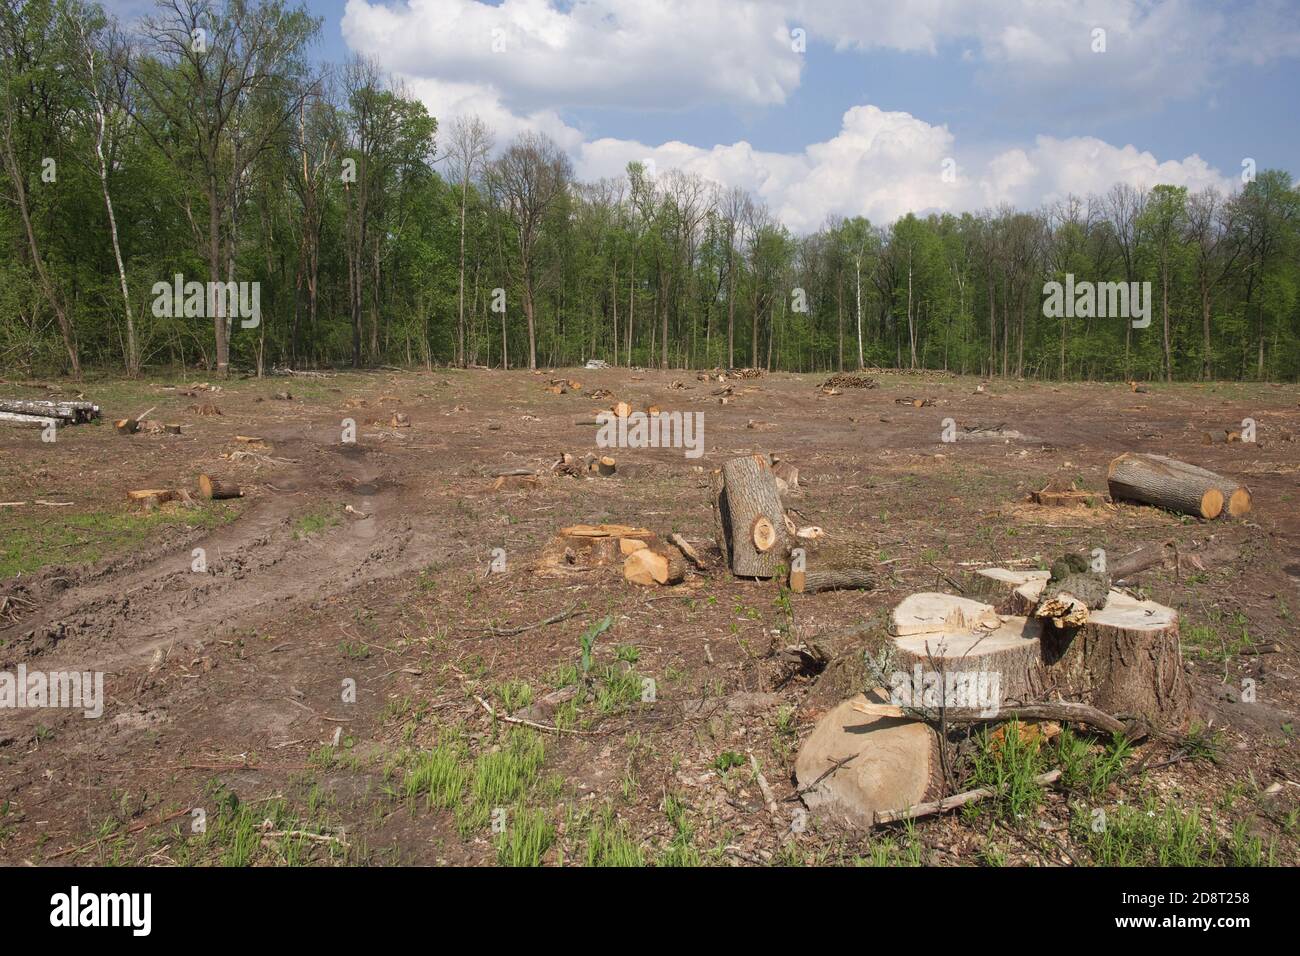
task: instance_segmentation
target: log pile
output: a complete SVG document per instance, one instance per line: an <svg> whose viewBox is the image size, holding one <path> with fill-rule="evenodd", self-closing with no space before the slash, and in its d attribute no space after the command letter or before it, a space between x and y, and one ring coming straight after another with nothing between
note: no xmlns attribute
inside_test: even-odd
<svg viewBox="0 0 1300 956"><path fill-rule="evenodd" d="M1113 459L1108 470L1108 483L1112 498L1153 505L1176 513L1187 514L1209 520L1224 516L1241 517L1252 509L1252 497L1248 488L1240 483L1208 470L1160 455L1127 453Z"/></svg>
<svg viewBox="0 0 1300 956"><path fill-rule="evenodd" d="M57 426L81 424L100 418L99 406L83 401L56 401L0 398L0 420L16 427L47 427L52 419Z"/></svg>

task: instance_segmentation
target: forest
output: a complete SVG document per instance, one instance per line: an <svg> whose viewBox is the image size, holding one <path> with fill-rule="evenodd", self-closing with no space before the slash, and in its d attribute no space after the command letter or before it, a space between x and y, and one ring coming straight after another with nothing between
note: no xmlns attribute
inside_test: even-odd
<svg viewBox="0 0 1300 956"><path fill-rule="evenodd" d="M349 366L568 366L599 358L612 365L669 368L753 367L798 372L888 367L1055 380L1295 380L1300 372L1300 193L1288 172L1270 167L1245 173L1232 194L1159 183L1143 190L1120 182L1101 195L1068 196L1039 209L992 208L958 215L920 211L889 223L831 217L813 234L793 234L760 197L681 171L631 163L622 177L582 183L561 148L539 132L504 141L474 116L441 121L373 60L324 65L312 57L322 21L282 0L165 0L140 21L124 24L83 0L0 0L0 370L23 376L202 368L216 375ZM1069 281L1149 283L1150 324L1139 328L1125 318L1044 313L1045 285ZM159 307L179 278L211 288L254 283L258 315L240 320L205 291L188 309Z"/></svg>

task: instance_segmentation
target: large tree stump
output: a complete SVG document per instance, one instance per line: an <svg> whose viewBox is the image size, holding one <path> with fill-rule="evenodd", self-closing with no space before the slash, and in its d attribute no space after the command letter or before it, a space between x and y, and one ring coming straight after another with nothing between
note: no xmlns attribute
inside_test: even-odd
<svg viewBox="0 0 1300 956"><path fill-rule="evenodd" d="M763 456L754 455L731 460L723 465L719 515L725 514L722 532L727 540L724 552L730 554L733 573L742 577L772 578L787 561L790 545L790 537L786 529L784 512L771 466Z"/></svg>
<svg viewBox="0 0 1300 956"><path fill-rule="evenodd" d="M895 608L891 616L891 630L894 634L895 683L901 681L910 698L894 701L903 705L934 708L941 705L960 710L995 710L1003 701L1032 699L1040 656L1039 622L1022 616L999 616L991 605L942 593L924 592L909 596ZM938 698L915 700L916 695L927 690L927 681L939 688Z"/></svg>
<svg viewBox="0 0 1300 956"><path fill-rule="evenodd" d="M1252 498L1248 489L1236 482L1208 470L1160 455L1126 453L1113 460L1108 469L1108 482L1112 498L1135 501L1207 519L1217 518L1225 509L1230 516L1237 517L1250 511Z"/></svg>
<svg viewBox="0 0 1300 956"><path fill-rule="evenodd" d="M1042 662L1034 681L1038 693L1089 704L1114 715L1141 717L1156 726L1178 725L1187 716L1190 700L1181 651L1177 611L1152 601L1141 601L1113 588L1101 609L1088 611L1087 622L1080 627L1046 628L1041 635ZM1039 605L1047 581L1040 578L1023 583L1013 591L1012 609L1031 615Z"/></svg>

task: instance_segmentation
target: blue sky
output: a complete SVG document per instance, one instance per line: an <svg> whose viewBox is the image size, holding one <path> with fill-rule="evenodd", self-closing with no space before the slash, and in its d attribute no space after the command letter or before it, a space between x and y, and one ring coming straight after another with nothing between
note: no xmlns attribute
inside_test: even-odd
<svg viewBox="0 0 1300 956"><path fill-rule="evenodd" d="M325 21L316 57L337 63L355 52L374 57L427 104L444 127L458 115L476 113L494 127L499 146L526 128L548 133L570 152L581 177L617 176L630 159L643 159L751 190L795 229L813 228L829 213L891 219L910 209L959 211L1004 202L1036 207L1074 193L1103 192L1112 182L1175 182L1192 188L1238 188L1243 158L1300 175L1300 128L1293 96L1300 87L1300 1L1284 0L925 0L605 0L311 0L307 7ZM956 181L939 177L944 161L956 163ZM119 0L110 6L140 8L143 0ZM804 49L791 36L803 29Z"/></svg>

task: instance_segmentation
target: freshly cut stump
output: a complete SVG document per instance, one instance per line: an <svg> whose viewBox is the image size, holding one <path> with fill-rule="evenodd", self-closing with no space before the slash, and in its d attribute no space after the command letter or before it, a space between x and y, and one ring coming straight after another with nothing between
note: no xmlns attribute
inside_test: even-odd
<svg viewBox="0 0 1300 956"><path fill-rule="evenodd" d="M544 546L538 565L538 570L575 569L587 569L622 561L625 556L633 551L650 545L657 541L657 535L649 529L617 524L588 525L582 524L564 528Z"/></svg>
<svg viewBox="0 0 1300 956"><path fill-rule="evenodd" d="M1188 714L1190 696L1181 653L1177 611L1154 602L1139 600L1112 588L1103 607L1089 612L1087 623L1077 628L1045 629L1042 635L1042 660L1037 682L1040 695L1087 703L1120 717L1140 716L1156 727L1180 725ZM1029 614L1038 604L1045 582L1031 581L1015 589L1012 604Z"/></svg>
<svg viewBox="0 0 1300 956"><path fill-rule="evenodd" d="M891 616L891 632L897 637L942 633L963 632L981 626L1000 627L1000 618L992 606L975 600L936 592L921 592L909 596L896 606Z"/></svg>
<svg viewBox="0 0 1300 956"><path fill-rule="evenodd" d="M947 594L925 593L910 596L895 608L890 622L894 634L894 661L898 672L892 677L911 690L913 706L937 706L941 703L958 711L999 707L1007 700L1031 700L1041 657L1040 622L1026 617L998 615L992 606ZM942 672L942 683L936 685L937 700L915 700L915 695L925 689L925 679L936 681ZM918 686L913 678L919 667L922 682Z"/></svg>
<svg viewBox="0 0 1300 956"><path fill-rule="evenodd" d="M876 812L901 809L937 796L941 786L937 733L925 723L907 719L866 715L854 710L854 704L867 705L867 696L860 693L825 713L801 748L795 763L796 779L808 809L844 825L865 829L874 827ZM845 758L850 758L834 769Z"/></svg>
<svg viewBox="0 0 1300 956"><path fill-rule="evenodd" d="M1108 469L1108 482L1112 498L1129 500L1153 505L1178 513L1189 514L1206 519L1216 519L1227 508L1229 515L1236 517L1249 512L1251 505L1250 491L1240 484L1215 473L1165 456L1126 453L1113 460Z"/></svg>

